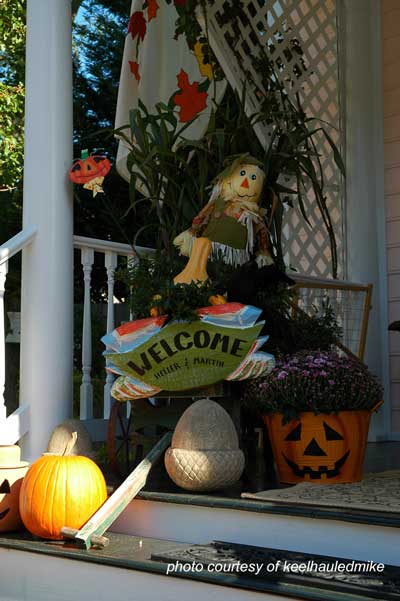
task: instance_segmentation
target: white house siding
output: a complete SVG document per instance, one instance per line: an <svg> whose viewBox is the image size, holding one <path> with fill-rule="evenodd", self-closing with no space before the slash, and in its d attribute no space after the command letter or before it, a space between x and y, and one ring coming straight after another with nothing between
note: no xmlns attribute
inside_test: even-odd
<svg viewBox="0 0 400 601"><path fill-rule="evenodd" d="M385 200L386 222L389 314L389 321L400 320L400 4L399 0L381 0L382 22L384 109L384 150L385 172ZM390 369L392 412L392 428L394 432L400 432L400 333L390 333Z"/></svg>

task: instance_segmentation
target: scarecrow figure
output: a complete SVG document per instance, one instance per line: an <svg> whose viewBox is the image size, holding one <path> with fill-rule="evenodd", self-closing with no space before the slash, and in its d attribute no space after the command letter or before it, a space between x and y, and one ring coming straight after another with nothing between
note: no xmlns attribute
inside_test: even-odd
<svg viewBox="0 0 400 601"><path fill-rule="evenodd" d="M273 263L269 248L269 233L264 219L266 211L259 206L265 175L256 159L246 155L237 159L217 177L209 202L194 219L190 228L176 237L173 244L180 249L181 254L190 258L184 270L173 279L175 283L205 282L208 278L207 269L207 261L210 255L222 256L225 262L237 266L243 265L255 255L257 264L261 267Z"/></svg>

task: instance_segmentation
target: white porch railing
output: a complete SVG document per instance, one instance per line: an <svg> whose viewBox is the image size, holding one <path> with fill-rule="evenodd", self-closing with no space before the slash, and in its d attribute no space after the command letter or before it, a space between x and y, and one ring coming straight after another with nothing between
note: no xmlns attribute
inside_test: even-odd
<svg viewBox="0 0 400 601"><path fill-rule="evenodd" d="M14 444L19 441L21 437L29 431L29 404L23 404L20 399L20 405L11 415L7 416L4 392L5 392L5 314L4 302L5 286L8 269L9 260L32 242L37 232L36 228L31 227L25 229L5 243L0 246L0 444L5 445L10 444Z"/></svg>
<svg viewBox="0 0 400 601"><path fill-rule="evenodd" d="M115 273L120 259L135 260L136 256L154 253L152 249L137 247L133 250L129 245L84 237L74 236L74 248L79 251L83 274L82 278L84 295L82 337L82 378L80 388L79 411L80 419L84 421L95 440L103 439L111 404L110 393L114 377L110 374L105 374L103 380L103 394L100 419L93 419L92 344L92 326L91 277L96 254L102 255L101 263L105 269L105 281L106 325L104 333L112 331L115 326L115 301L114 295ZM322 303L328 297L344 331L343 341L354 353L361 357L364 351L369 308L371 300L371 286L348 282L320 279L296 275L294 277L299 293L299 307L308 312L314 307L321 308ZM5 319L4 294L9 260L33 241L37 232L34 227L24 230L5 244L0 247L0 444L14 444L30 431L30 407L27 399L21 398L19 407L11 415L7 416L4 396L5 382L5 334L4 323ZM25 335L22 328L21 338ZM67 354L71 349L64 349ZM96 343L101 344L99 339Z"/></svg>
<svg viewBox="0 0 400 601"><path fill-rule="evenodd" d="M74 236L74 248L79 249L83 273L84 298L83 309L82 346L82 382L80 388L80 420L93 420L93 388L91 372L92 368L92 327L91 304L91 276L95 258L95 253L101 254L103 263L106 270L107 283L107 296L105 300L107 304L107 318L106 333L111 332L115 326L115 317L114 294L115 274L119 257L134 261L138 255L149 254L155 252L150 249L141 247L135 247L135 251L127 244L117 243L78 236ZM104 419L108 419L111 405L111 389L114 379L112 375L108 373L104 382L102 414Z"/></svg>
<svg viewBox="0 0 400 601"><path fill-rule="evenodd" d="M75 236L74 245L80 252L83 275L84 296L82 338L82 382L80 388L80 419L85 420L92 435L96 438L103 437L105 424L98 420L93 420L92 352L91 275L96 253L102 254L102 263L105 267L107 280L107 296L104 300L107 304L107 333L114 329L115 325L114 287L115 275L119 257L134 259L135 255L130 245ZM371 296L371 286L345 281L310 277L297 274L292 276L296 283L299 301L299 307L309 314L313 313L314 309L321 311L324 303L328 300L343 331L342 344L361 359L364 353ZM102 412L103 420L108 420L111 404L110 392L114 378L111 374L107 374L104 379ZM136 252L140 255L155 252L149 248L136 247ZM100 341L95 342L100 345Z"/></svg>

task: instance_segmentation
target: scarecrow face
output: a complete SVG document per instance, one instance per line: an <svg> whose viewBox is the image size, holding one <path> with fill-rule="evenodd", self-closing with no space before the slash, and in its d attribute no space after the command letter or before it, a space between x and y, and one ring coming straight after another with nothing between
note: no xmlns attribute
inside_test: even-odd
<svg viewBox="0 0 400 601"><path fill-rule="evenodd" d="M307 427L303 422L292 422L284 427L284 443L282 451L283 457L295 476L302 477L307 477L314 481L324 478L330 479L339 476L342 472L350 455L349 445L346 441L346 433L340 418L335 415L321 415L314 418L312 426ZM292 450L295 446L300 459L296 462L289 458L293 456Z"/></svg>
<svg viewBox="0 0 400 601"><path fill-rule="evenodd" d="M258 166L249 164L242 164L236 168L229 178L228 183L232 193L236 196L242 197L247 200L258 201L264 184L265 174Z"/></svg>

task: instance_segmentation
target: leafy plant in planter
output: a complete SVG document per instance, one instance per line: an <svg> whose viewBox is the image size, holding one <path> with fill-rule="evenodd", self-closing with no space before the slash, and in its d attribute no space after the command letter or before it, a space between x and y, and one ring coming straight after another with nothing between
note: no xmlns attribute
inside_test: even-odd
<svg viewBox="0 0 400 601"><path fill-rule="evenodd" d="M258 292L253 303L263 309L266 322L264 333L268 334L268 350L275 355L286 355L304 351L328 351L335 346L337 342L341 340L342 331L338 324L334 313L328 299L320 309L315 308L311 316L301 312L293 312L293 304L295 297L295 291L284 284L278 283Z"/></svg>
<svg viewBox="0 0 400 601"><path fill-rule="evenodd" d="M325 194L325 178L318 150L318 141L323 137L332 150L332 157L340 173L344 176L344 167L340 152L335 143L328 124L307 116L301 104L299 95L291 96L287 91L308 69L301 43L287 24L283 23L272 40L265 44L259 39L251 58L253 75L243 63L238 47L246 43L244 31L249 24L244 2L229 0L224 4L223 16L219 15L219 26L229 23L234 35L230 43L234 55L247 80L247 87L258 99L259 110L251 116L246 108L246 91L240 98L229 86L224 101L214 109L207 132L201 142L183 139L182 133L190 123L177 130L178 109L175 103L176 94L172 95L168 104L169 116L166 105L156 105L158 115L152 115L141 105L131 114L131 130L142 157L132 148L130 166L136 165L139 169L132 169L133 188L143 162L144 169L151 169L150 179L156 178L159 170L163 173L156 186L151 185L150 196L155 204L165 246L167 244L168 220L165 215L172 208L174 231L169 234L176 235L177 217L191 205L191 216L196 215L198 208L204 206L204 184L201 193L193 196L192 181L185 183L197 173L200 184L209 183L221 170L224 160L234 155L249 153L261 162L267 176L264 201L277 264L283 269L282 231L285 208L297 205L305 221L312 227L307 203L315 202L330 241L333 277L337 277L338 264L336 238ZM212 50L208 34L208 8L214 4L213 0L165 0L167 4L174 4L176 10L175 37L184 36L189 48L193 51L197 42L203 44L204 62L213 65L214 82L225 77ZM269 142L263 146L254 134L254 127L262 127L265 133L269 132ZM177 156L182 153L186 156L180 157L178 173L167 157L172 148ZM284 55L290 65L288 72L276 47L283 43L285 47ZM143 0L142 15L150 7L149 0ZM204 93L210 84L207 79L199 85ZM149 157L149 149L153 147L154 138L158 149ZM197 21L200 15L204 28L204 32ZM171 146L170 128L175 146ZM145 142L149 136L150 146ZM167 169L162 168L165 160Z"/></svg>
<svg viewBox="0 0 400 601"><path fill-rule="evenodd" d="M192 320L198 318L195 309L210 304L212 296L226 295L228 301L255 305L263 310L263 318L266 322L262 333L269 336L266 349L274 355L279 355L297 352L304 349L311 351L331 349L341 337L341 330L336 321L334 313L328 302L318 312L317 308L311 316L300 312L293 312L293 304L295 293L286 282L278 281L264 282L261 288L251 293L245 279L244 286L249 296L243 297L235 289L235 282L244 280L236 268L225 263L222 258L212 261L209 266L210 281L200 287L195 284L187 285L174 285L172 281L174 276L183 266L185 259L171 249L171 255L159 250L153 257L144 257L138 262L119 269L116 274L117 281L121 283L121 297L128 302L130 314L138 319L158 314L169 314L171 318Z"/></svg>
<svg viewBox="0 0 400 601"><path fill-rule="evenodd" d="M269 225L273 256L280 268L285 268L283 257L282 238L283 217L286 207L293 207L297 202L306 222L310 223L304 201L310 185L331 242L333 275L337 273L336 241L324 193L324 176L315 145L315 136L322 132L334 149L334 156L338 166L344 174L344 167L339 153L326 129L315 124L315 120L307 118L300 106L296 106L285 96L278 113L274 103L265 106L262 114L246 115L246 89L241 96L228 87L224 100L214 108L206 133L201 141L185 139L184 132L191 123L179 124L172 98L168 105L160 103L156 106L157 114L153 114L141 103L130 115L130 126L118 129L117 133L131 148L128 158L128 167L131 172L130 193L131 210L136 210L139 203L147 203L149 207L149 220L136 232L135 241L139 240L144 230L160 231L159 240L170 253L171 240L190 225L193 218L209 200L209 191L213 180L224 168L227 161L248 153L259 161L267 177L260 205L266 210L265 220ZM269 122L273 120L276 124L267 147L263 146L254 134L254 127L259 121ZM139 181L147 198L136 192Z"/></svg>
<svg viewBox="0 0 400 601"><path fill-rule="evenodd" d="M200 287L194 283L189 285L173 285L173 275L182 263L181 258L175 255L171 257L166 254L157 253L155 257L142 257L140 261L117 272L117 278L123 281L129 288L127 295L129 300L130 312L137 319L152 316L168 314L171 318L191 321L198 318L195 309L209 305L209 297L218 293L218 288L211 282L207 283Z"/></svg>
<svg viewBox="0 0 400 601"><path fill-rule="evenodd" d="M362 476L362 468L371 412L381 404L383 391L379 382L362 363L331 351L327 352L303 352L279 359L273 371L266 377L246 384L243 395L245 402L258 405L268 429L274 455L281 481L292 483L307 479L319 483L359 481Z"/></svg>

